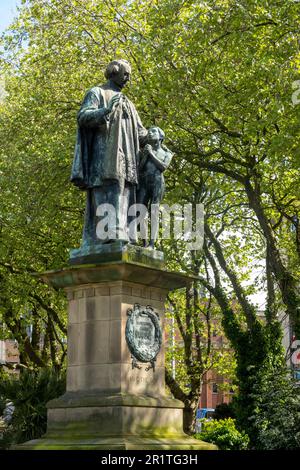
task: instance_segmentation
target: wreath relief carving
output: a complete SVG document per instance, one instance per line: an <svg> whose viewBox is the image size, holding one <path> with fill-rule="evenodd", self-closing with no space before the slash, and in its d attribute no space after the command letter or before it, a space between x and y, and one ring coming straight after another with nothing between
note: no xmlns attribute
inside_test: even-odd
<svg viewBox="0 0 300 470"><path fill-rule="evenodd" d="M137 362L146 363L150 363L148 367L144 370L148 371L152 368L155 372L155 362L162 345L162 333L159 316L150 305L143 307L139 304L134 304L133 308L127 310L128 319L126 325L125 334L128 347L131 353L132 361L132 368L136 368L141 369L141 365Z"/></svg>

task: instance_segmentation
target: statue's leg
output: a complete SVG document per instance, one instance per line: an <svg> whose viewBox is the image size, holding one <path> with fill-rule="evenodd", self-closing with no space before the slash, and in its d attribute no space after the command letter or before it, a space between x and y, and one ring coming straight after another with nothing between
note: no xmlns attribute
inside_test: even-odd
<svg viewBox="0 0 300 470"><path fill-rule="evenodd" d="M138 213L136 205L139 203L137 199L137 186L132 184L128 183L125 185L124 194L125 198L128 199L127 214L127 230L129 241L129 243L133 244L137 244L138 240L137 232L138 230L138 225L137 221Z"/></svg>
<svg viewBox="0 0 300 470"><path fill-rule="evenodd" d="M150 209L151 217L151 231L150 240L148 246L149 248L154 249L155 239L156 241L158 233L159 227L159 204L154 203L153 199L151 199L151 201L149 205Z"/></svg>
<svg viewBox="0 0 300 470"><path fill-rule="evenodd" d="M102 241L106 243L116 240L121 240L128 241L128 221L129 223L128 210L132 201L135 202L135 186L124 181L110 180L106 180L102 186L93 190L93 197L90 197L87 208L87 227L91 233L96 235L96 226L100 218L96 216L96 211L98 206L103 203L110 204L115 209L115 216L110 222L110 233L114 235ZM99 239L95 240L99 243Z"/></svg>
<svg viewBox="0 0 300 470"><path fill-rule="evenodd" d="M84 221L83 234L82 247L86 248L90 247L95 244L103 243L103 240L101 240L97 237L96 230L97 224L100 219L96 214L98 206L106 202L106 191L104 187L96 187L87 190L86 206L85 213Z"/></svg>
<svg viewBox="0 0 300 470"><path fill-rule="evenodd" d="M84 223L82 239L82 248L86 248L90 246L90 245L94 243L94 233L93 226L94 228L93 219L93 190L89 188L86 192L86 205L84 219Z"/></svg>
<svg viewBox="0 0 300 470"><path fill-rule="evenodd" d="M99 222L103 219L105 220L105 225L107 222L107 209L108 208L102 206L108 202L107 197L107 188L105 183L100 187L94 188L93 197L93 218L94 216L93 225L93 232L95 240L95 243L99 244L100 243L107 243L108 239L107 227L103 228L103 234L99 227L97 232L97 226ZM109 222L111 218L114 221L113 213L109 217ZM103 207L101 211L101 206Z"/></svg>
<svg viewBox="0 0 300 470"><path fill-rule="evenodd" d="M158 236L159 224L159 209L160 203L163 197L164 191L164 184L163 175L160 177L156 177L154 181L153 187L151 187L151 197L150 201L151 209L151 237L148 247L154 249L154 245L156 240Z"/></svg>
<svg viewBox="0 0 300 470"><path fill-rule="evenodd" d="M137 203L141 205L144 205L147 210L148 207L148 202L149 200L147 188L147 181L143 179L139 182L139 188L137 192ZM143 246L145 247L147 246L148 234L148 218L146 215L142 220L140 225L140 231L141 237L143 241ZM148 212L147 215L149 215Z"/></svg>
<svg viewBox="0 0 300 470"><path fill-rule="evenodd" d="M107 198L107 203L112 204L116 211L115 226L114 230L115 234L115 239L123 240L128 242L127 229L127 222L128 202L129 198L128 191L125 191L125 186L124 181L111 180L107 180L106 184Z"/></svg>

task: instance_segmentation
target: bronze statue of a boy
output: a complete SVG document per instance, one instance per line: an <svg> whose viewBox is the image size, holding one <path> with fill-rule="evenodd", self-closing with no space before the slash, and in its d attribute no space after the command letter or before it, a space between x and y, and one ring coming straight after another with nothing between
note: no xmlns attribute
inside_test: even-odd
<svg viewBox="0 0 300 470"><path fill-rule="evenodd" d="M148 245L149 248L154 248L154 243L157 237L158 227L158 211L159 205L164 195L165 185L163 173L168 167L170 165L173 155L171 151L164 145L162 143L165 137L164 132L159 127L153 126L149 128L147 136L147 143L143 149L139 152L139 178L137 196L137 203L146 206L148 213L152 213L152 224L150 241ZM155 208L151 212L151 204ZM144 224L147 224L146 219L144 219ZM146 246L146 240L144 240L144 245Z"/></svg>

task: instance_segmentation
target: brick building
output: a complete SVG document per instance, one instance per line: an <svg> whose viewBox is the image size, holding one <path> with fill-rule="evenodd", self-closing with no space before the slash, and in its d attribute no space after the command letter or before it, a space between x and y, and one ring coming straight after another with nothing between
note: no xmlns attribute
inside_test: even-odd
<svg viewBox="0 0 300 470"><path fill-rule="evenodd" d="M224 403L228 403L231 401L233 394L233 390L228 383L225 377L220 375L213 371L209 371L209 372L205 374L202 389L200 404L200 408L210 408L215 409L218 404ZM226 384L225 391L223 388Z"/></svg>
<svg viewBox="0 0 300 470"><path fill-rule="evenodd" d="M17 341L9 339L5 340L0 340L0 364L8 364L12 366L19 364L19 354L18 345Z"/></svg>
<svg viewBox="0 0 300 470"><path fill-rule="evenodd" d="M201 396L199 402L199 408L208 409L215 409L217 405L224 403L229 403L232 399L234 392L231 386L229 378L219 374L213 368L204 374ZM225 336L221 334L220 329L219 322L216 320L212 322L213 330L211 340L213 349L218 350L222 350L224 349L229 350L229 344ZM174 319L170 318L169 321L169 327L166 328L166 338L170 346L173 347L182 343L182 338L177 328L176 328ZM174 377L176 378L176 368L178 367L174 358L172 364L172 372Z"/></svg>

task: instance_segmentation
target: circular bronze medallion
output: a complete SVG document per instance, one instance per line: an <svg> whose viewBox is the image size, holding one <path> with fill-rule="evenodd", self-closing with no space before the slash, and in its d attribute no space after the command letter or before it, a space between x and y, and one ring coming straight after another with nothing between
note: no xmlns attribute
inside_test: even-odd
<svg viewBox="0 0 300 470"><path fill-rule="evenodd" d="M144 363L149 362L153 364L160 350L162 342L162 333L158 314L154 310L151 306L142 307L138 304L135 304L133 309L128 309L127 313L128 317L125 333L128 346L133 357L137 360Z"/></svg>

